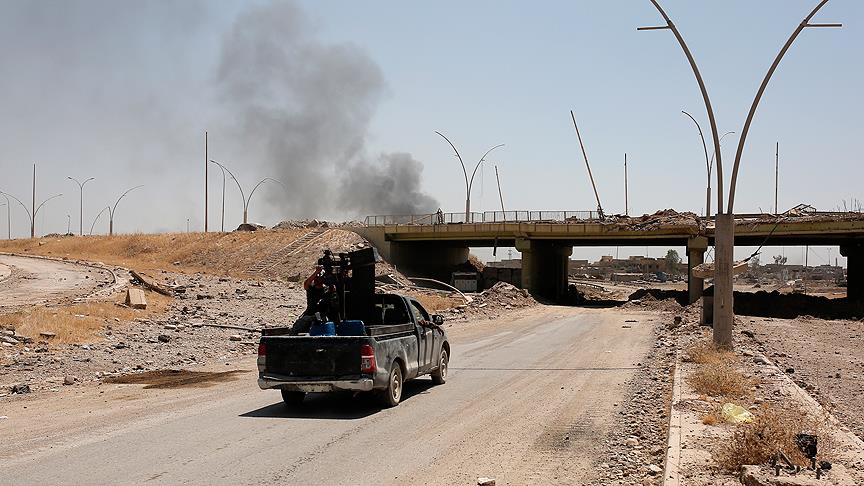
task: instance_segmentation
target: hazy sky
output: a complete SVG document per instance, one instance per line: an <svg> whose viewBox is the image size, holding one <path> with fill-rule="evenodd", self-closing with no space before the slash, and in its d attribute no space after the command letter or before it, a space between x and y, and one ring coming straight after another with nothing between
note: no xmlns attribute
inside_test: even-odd
<svg viewBox="0 0 864 486"><path fill-rule="evenodd" d="M395 158L422 162L422 174L392 181L387 191L434 198L446 212L464 208L463 175L448 146L433 131L447 133L470 163L495 144L506 143L489 160L499 166L507 209L590 210L596 206L569 116L571 108L576 114L606 212L623 213L623 157L628 153L631 215L667 208L703 212L706 179L704 157L696 129L680 110L688 110L709 130L697 84L670 31L638 32L634 29L663 22L648 0L528 2L503 1L359 2L321 0L292 2L166 1L5 1L0 2L0 107L0 189L29 202L32 162L37 162L37 200L62 192L64 197L48 202L37 218L37 233L66 232L67 213L78 226L78 187L65 177L97 178L85 187L85 233L96 214L129 187L145 184L119 204L116 231L179 231L203 229L203 131L210 131L210 156L231 167L247 191L261 177L278 177L289 187L263 185L250 205L250 219L269 225L291 217L354 218L375 202L366 197L345 200L345 170L360 170L365 181ZM743 159L735 208L738 213L773 210L774 142L780 141L780 209L806 202L826 211L854 198L861 198L862 155L859 145L864 78L862 60L864 2L833 0L821 11L817 21L845 23L843 29L806 29L775 75L753 124ZM758 85L775 54L816 0L702 1L665 0L664 5L691 46L712 97L720 131L739 131ZM479 173L472 192L474 210L498 209L492 164ZM215 168L210 175L210 228L219 228L221 173ZM226 227L237 227L242 208L238 192L228 181ZM24 210L13 206L13 236L25 236L29 230ZM728 179L737 138L729 136L723 148ZM95 232L106 232L107 221L102 219Z"/></svg>

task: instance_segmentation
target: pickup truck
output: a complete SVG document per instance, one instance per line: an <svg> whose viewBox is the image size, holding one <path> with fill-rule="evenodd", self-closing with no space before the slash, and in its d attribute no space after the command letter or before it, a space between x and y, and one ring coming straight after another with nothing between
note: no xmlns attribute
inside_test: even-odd
<svg viewBox="0 0 864 486"><path fill-rule="evenodd" d="M443 318L437 315L430 316L417 300L395 294L374 294L374 310L364 323L365 336L324 336L288 335L288 328L266 329L263 334L258 349L258 384L261 389L280 389L286 406L296 406L302 403L307 393L347 391L376 393L382 405L386 407L397 406L401 399L404 382L428 374L436 385L446 381L450 352L448 338L441 326Z"/></svg>

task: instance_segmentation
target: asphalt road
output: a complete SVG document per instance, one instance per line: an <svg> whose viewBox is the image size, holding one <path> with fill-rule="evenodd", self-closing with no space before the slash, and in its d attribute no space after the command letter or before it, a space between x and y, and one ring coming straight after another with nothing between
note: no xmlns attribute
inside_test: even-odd
<svg viewBox="0 0 864 486"><path fill-rule="evenodd" d="M249 360L219 369L248 369L236 379L203 388L143 389L141 385L107 385L65 388L53 394L0 401L0 438L0 484L410 484L473 485L479 476L497 478L497 484L592 484L590 464L615 417L637 365L653 344L650 314L628 314L616 309L598 310L544 307L518 318L471 324L449 329L454 350L447 384L433 387L428 377L406 384L403 401L397 408L381 410L367 397L321 395L309 397L301 410L286 410L277 391L260 391L255 384L254 361ZM627 328L622 327L626 318L640 321Z"/></svg>
<svg viewBox="0 0 864 486"><path fill-rule="evenodd" d="M67 262L18 256L0 255L0 309L36 304L85 295L95 289L100 282L104 283L109 281L110 277L107 272L83 265Z"/></svg>

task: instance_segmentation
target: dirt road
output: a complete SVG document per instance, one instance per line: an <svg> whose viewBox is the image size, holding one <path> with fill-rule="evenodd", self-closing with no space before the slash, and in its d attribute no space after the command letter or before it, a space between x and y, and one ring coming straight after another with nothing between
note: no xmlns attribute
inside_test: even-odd
<svg viewBox="0 0 864 486"><path fill-rule="evenodd" d="M653 345L651 315L612 310L541 307L522 318L474 323L450 331L454 352L447 384L433 388L428 377L406 384L403 402L396 408L380 411L368 397L311 396L300 410L286 410L277 392L257 390L253 359L217 371L239 368L250 371L206 388L145 389L140 385L104 385L64 390L41 399L36 397L0 402L0 437L0 484L405 484L471 485L483 476L497 478L497 484L596 484L590 466L616 417L636 367ZM623 327L625 318L639 321Z"/></svg>
<svg viewBox="0 0 864 486"><path fill-rule="evenodd" d="M98 287L110 281L110 273L93 268L69 262L5 255L0 255L0 310L85 295ZM4 269L10 273L4 279Z"/></svg>

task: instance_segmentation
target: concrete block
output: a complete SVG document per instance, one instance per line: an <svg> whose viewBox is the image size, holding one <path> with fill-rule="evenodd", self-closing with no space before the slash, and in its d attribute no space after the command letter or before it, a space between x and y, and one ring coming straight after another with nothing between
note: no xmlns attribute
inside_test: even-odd
<svg viewBox="0 0 864 486"><path fill-rule="evenodd" d="M146 309L147 304L144 291L140 289L132 288L127 289L125 304L135 309Z"/></svg>

